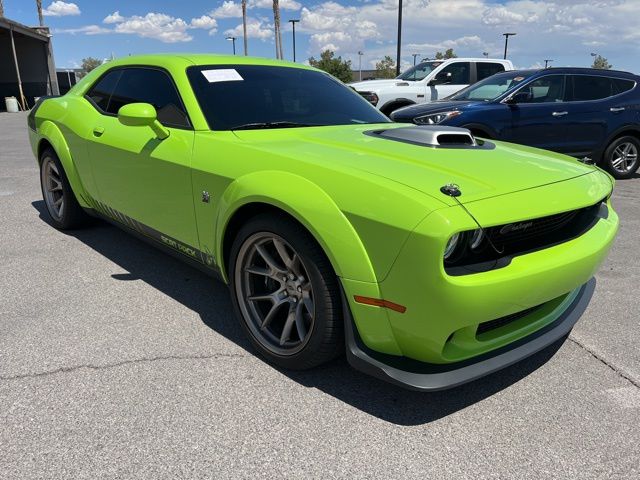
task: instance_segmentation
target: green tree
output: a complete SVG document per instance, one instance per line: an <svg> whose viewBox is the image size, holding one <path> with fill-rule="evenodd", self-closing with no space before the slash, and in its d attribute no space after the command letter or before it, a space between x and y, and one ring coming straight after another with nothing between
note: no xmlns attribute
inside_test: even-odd
<svg viewBox="0 0 640 480"><path fill-rule="evenodd" d="M379 62L377 62L375 66L376 70L376 78L396 78L396 66L395 62L391 57L387 55Z"/></svg>
<svg viewBox="0 0 640 480"><path fill-rule="evenodd" d="M452 48L449 48L443 53L439 51L437 52L436 53L434 58L437 60L444 60L452 58L457 58L457 56L454 52Z"/></svg>
<svg viewBox="0 0 640 480"><path fill-rule="evenodd" d="M94 69L101 65L103 61L99 59L91 57L87 57L82 60L81 66L82 72L80 76L84 76Z"/></svg>
<svg viewBox="0 0 640 480"><path fill-rule="evenodd" d="M313 57L309 57L309 64L314 67L322 70L332 75L345 83L352 82L353 80L351 65L351 61L342 60L340 56L336 57L334 52L330 50L326 50L322 52L318 61Z"/></svg>
<svg viewBox="0 0 640 480"><path fill-rule="evenodd" d="M600 55L596 55L593 62L592 67L592 68L597 69L611 69L612 65L608 63L607 59L604 57Z"/></svg>

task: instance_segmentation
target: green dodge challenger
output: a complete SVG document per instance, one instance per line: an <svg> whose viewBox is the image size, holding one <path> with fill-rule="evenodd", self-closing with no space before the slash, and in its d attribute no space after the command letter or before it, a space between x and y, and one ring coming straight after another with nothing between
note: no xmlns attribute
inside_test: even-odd
<svg viewBox="0 0 640 480"><path fill-rule="evenodd" d="M61 230L79 227L88 215L104 218L228 282L237 318L254 346L269 362L285 368L308 369L344 353L355 368L411 389L436 390L455 386L510 365L567 335L587 305L594 288L593 275L606 256L618 229L618 218L609 201L614 180L599 169L561 155L530 148L474 138L467 130L448 127L419 127L392 123L355 92L325 73L303 65L246 57L203 55L151 55L115 60L94 70L64 96L41 100L28 116L30 141L39 165L43 197L53 225Z"/></svg>

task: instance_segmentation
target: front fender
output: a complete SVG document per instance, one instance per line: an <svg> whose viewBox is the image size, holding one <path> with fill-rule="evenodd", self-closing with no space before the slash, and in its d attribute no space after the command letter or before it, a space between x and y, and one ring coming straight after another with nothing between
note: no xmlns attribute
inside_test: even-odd
<svg viewBox="0 0 640 480"><path fill-rule="evenodd" d="M229 222L235 212L243 206L252 203L264 203L272 205L288 213L305 226L318 242L328 257L337 275L347 279L375 283L376 279L372 265L360 238L351 224L329 195L314 183L298 175L282 171L262 171L248 174L237 179L230 184L221 197L216 217L216 233L215 237L217 261L222 270L223 278L227 278L224 268L223 247L224 235Z"/></svg>
<svg viewBox="0 0 640 480"><path fill-rule="evenodd" d="M38 127L38 134L40 138L34 152L37 156L42 144L45 140L50 143L62 164L63 168L78 202L82 207L89 208L90 206L88 200L90 197L87 193L81 181L74 163L67 143L60 129L51 121L45 119Z"/></svg>

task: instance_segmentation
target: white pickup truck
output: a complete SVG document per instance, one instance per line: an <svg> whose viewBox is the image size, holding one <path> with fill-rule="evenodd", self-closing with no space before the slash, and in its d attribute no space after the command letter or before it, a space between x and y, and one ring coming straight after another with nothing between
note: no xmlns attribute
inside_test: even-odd
<svg viewBox="0 0 640 480"><path fill-rule="evenodd" d="M458 91L467 86L499 72L513 69L513 64L509 60L481 58L452 58L445 60L426 61L412 67L394 79L363 81L349 84L354 89L386 115L399 108L413 104L430 102L444 98Z"/></svg>

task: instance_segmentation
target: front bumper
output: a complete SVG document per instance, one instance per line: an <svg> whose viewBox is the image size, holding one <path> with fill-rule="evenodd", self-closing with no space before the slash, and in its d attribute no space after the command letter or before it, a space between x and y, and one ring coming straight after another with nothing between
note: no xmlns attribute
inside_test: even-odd
<svg viewBox="0 0 640 480"><path fill-rule="evenodd" d="M474 380L511 365L532 355L557 341L567 335L585 310L593 294L596 281L593 279L569 294L570 298L568 304L562 304L563 311L556 320L532 334L506 346L475 358L465 361L448 364L430 364L403 357L376 352L366 347L357 332L346 301L344 310L347 359L352 367L377 378L409 389L421 391L434 391L448 389Z"/></svg>

